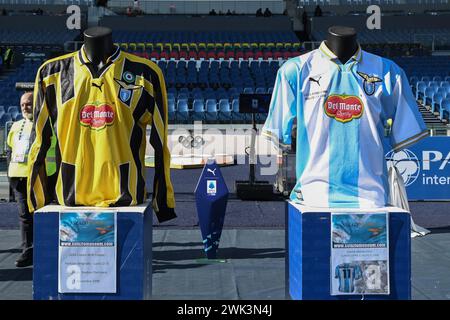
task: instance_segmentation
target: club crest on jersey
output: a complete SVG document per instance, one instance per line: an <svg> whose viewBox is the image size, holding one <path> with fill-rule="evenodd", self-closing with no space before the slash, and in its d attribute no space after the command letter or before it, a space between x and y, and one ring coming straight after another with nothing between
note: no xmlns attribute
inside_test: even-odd
<svg viewBox="0 0 450 320"><path fill-rule="evenodd" d="M119 84L120 88L119 93L119 98L122 102L127 103L128 103L133 93L133 91L142 88L142 86L134 84L135 76L130 73L129 72L129 76L125 76L126 72L125 71L123 78L127 80L125 81L117 79L113 79ZM126 83L130 81L133 83Z"/></svg>
<svg viewBox="0 0 450 320"><path fill-rule="evenodd" d="M324 110L327 115L332 118L340 122L345 123L361 117L363 113L364 109L363 103L357 96L335 95L329 95L324 104Z"/></svg>
<svg viewBox="0 0 450 320"><path fill-rule="evenodd" d="M105 127L113 124L115 116L114 109L110 105L106 104L95 105L93 104L86 104L81 110L79 115L79 119L82 125L94 129L99 130L105 128Z"/></svg>
<svg viewBox="0 0 450 320"><path fill-rule="evenodd" d="M357 74L364 79L363 83L363 87L366 94L370 96L371 94L372 96L375 92L376 87L376 83L381 82L383 80L375 76L371 76L362 72L358 71L357 70Z"/></svg>
<svg viewBox="0 0 450 320"><path fill-rule="evenodd" d="M131 97L133 91L122 88L121 88L119 92L119 97L121 101L125 103L128 102Z"/></svg>

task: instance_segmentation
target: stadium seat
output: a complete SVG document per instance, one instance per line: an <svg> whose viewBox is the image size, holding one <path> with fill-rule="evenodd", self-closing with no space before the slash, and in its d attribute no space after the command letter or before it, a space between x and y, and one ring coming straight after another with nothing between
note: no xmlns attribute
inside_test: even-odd
<svg viewBox="0 0 450 320"><path fill-rule="evenodd" d="M171 98L173 99L168 99L168 111L169 121L175 121L176 119L175 99Z"/></svg>
<svg viewBox="0 0 450 320"><path fill-rule="evenodd" d="M186 122L190 121L190 117L189 112L188 103L187 99L181 99L183 100L178 100L177 103L176 117L177 121L181 121Z"/></svg>
<svg viewBox="0 0 450 320"><path fill-rule="evenodd" d="M450 108L450 98L447 98L443 100L442 101L440 106L440 110L439 115L442 120L446 119L447 121L449 120Z"/></svg>
<svg viewBox="0 0 450 320"><path fill-rule="evenodd" d="M205 119L205 109L204 100L202 99L195 99L193 102L193 110L192 117L193 121L204 121Z"/></svg>
<svg viewBox="0 0 450 320"><path fill-rule="evenodd" d="M433 96L431 106L432 112L437 112L441 111L439 110L442 100L445 99L445 94L444 94L440 92L436 92Z"/></svg>
<svg viewBox="0 0 450 320"><path fill-rule="evenodd" d="M427 84L423 81L418 81L416 87L416 100L417 100L422 97L424 92L427 87Z"/></svg>
<svg viewBox="0 0 450 320"><path fill-rule="evenodd" d="M3 114L0 118L0 126L3 127L4 127L7 122L12 121L12 118L10 114L8 113Z"/></svg>
<svg viewBox="0 0 450 320"><path fill-rule="evenodd" d="M8 113L12 113L10 114L14 113L18 113L19 111L19 107L15 106L9 106L7 112Z"/></svg>
<svg viewBox="0 0 450 320"><path fill-rule="evenodd" d="M266 93L266 89L261 87L260 87L256 88L256 89L255 93L259 94L263 94Z"/></svg>
<svg viewBox="0 0 450 320"><path fill-rule="evenodd" d="M231 116L232 110L228 99L222 99L220 100L219 101L219 105L218 109L219 109L218 119L224 121L231 121L232 119L232 114Z"/></svg>
<svg viewBox="0 0 450 320"><path fill-rule="evenodd" d="M233 99L232 104L232 117L233 121L241 122L245 120L245 115L240 113L239 110L239 99Z"/></svg>
<svg viewBox="0 0 450 320"><path fill-rule="evenodd" d="M422 103L425 105L431 105L432 97L436 92L438 90L433 87L428 87L427 89L426 87L424 94Z"/></svg>
<svg viewBox="0 0 450 320"><path fill-rule="evenodd" d="M208 122L213 122L217 120L218 109L217 108L217 101L214 99L207 99L206 102L206 107L205 120Z"/></svg>

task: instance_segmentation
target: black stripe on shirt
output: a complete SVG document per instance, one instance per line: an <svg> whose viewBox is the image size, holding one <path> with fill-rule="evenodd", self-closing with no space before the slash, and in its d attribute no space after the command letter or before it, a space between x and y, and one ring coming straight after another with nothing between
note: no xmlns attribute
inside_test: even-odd
<svg viewBox="0 0 450 320"><path fill-rule="evenodd" d="M62 162L61 165L61 177L62 183L63 199L65 206L75 206L76 197L75 196L75 177L76 171L75 173L76 166L68 163Z"/></svg>
<svg viewBox="0 0 450 320"><path fill-rule="evenodd" d="M126 164L122 164L119 166L120 176L120 189L121 195L119 199L113 206L128 206L132 203L132 198L129 189L129 170L130 164L128 163L124 163Z"/></svg>

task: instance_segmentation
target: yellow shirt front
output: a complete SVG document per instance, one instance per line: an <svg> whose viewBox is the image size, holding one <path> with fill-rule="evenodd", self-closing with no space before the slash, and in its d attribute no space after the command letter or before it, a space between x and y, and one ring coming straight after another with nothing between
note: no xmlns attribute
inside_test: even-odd
<svg viewBox="0 0 450 320"><path fill-rule="evenodd" d="M34 101L35 129L32 134L35 138L29 153L30 172L28 182L28 205L31 212L43 206L48 202L45 186L46 175L42 169L44 156L50 145L52 127L57 140L55 149L56 169L58 176L56 186L56 196L59 204L69 206L81 205L88 206L125 206L138 204L144 202L146 193L144 164L146 141L146 126L151 125L150 143L155 150L155 172L153 198L153 207L160 221L168 220L175 217L173 188L170 179L170 155L167 143L167 125L168 117L166 88L162 73L156 64L151 61L123 52L118 48L99 71L95 71L88 59L82 46L80 50L45 62L38 70L35 83Z"/></svg>

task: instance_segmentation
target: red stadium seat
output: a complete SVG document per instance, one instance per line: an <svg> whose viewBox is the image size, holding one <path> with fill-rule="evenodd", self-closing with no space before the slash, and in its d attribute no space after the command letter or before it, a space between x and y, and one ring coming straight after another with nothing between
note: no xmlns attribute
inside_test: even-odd
<svg viewBox="0 0 450 320"><path fill-rule="evenodd" d="M270 59L268 58L273 58L273 53L270 51L266 51L263 56L265 60Z"/></svg>
<svg viewBox="0 0 450 320"><path fill-rule="evenodd" d="M256 51L254 55L254 59L256 59L263 58L264 56L263 52L261 51Z"/></svg>
<svg viewBox="0 0 450 320"><path fill-rule="evenodd" d="M244 57L245 59L254 58L254 53L251 51L247 51L246 53L245 51Z"/></svg>
<svg viewBox="0 0 450 320"><path fill-rule="evenodd" d="M207 54L207 58L210 59L216 59L217 57L216 58L216 53L213 51L209 51Z"/></svg>
<svg viewBox="0 0 450 320"><path fill-rule="evenodd" d="M199 58L196 51L192 50L191 49L188 53L188 55L189 59L193 59L197 60Z"/></svg>
<svg viewBox="0 0 450 320"><path fill-rule="evenodd" d="M225 55L225 58L228 59L235 58L235 53L233 51L229 50Z"/></svg>
<svg viewBox="0 0 450 320"><path fill-rule="evenodd" d="M184 51L186 50L181 50L179 53L179 58L188 59L189 55L188 57L188 52Z"/></svg>
<svg viewBox="0 0 450 320"><path fill-rule="evenodd" d="M236 51L234 55L234 58L237 59L243 59L244 57L244 53L241 51Z"/></svg>
<svg viewBox="0 0 450 320"><path fill-rule="evenodd" d="M276 59L283 58L283 53L279 51L277 51L273 54L273 58Z"/></svg>
<svg viewBox="0 0 450 320"><path fill-rule="evenodd" d="M163 51L162 53L161 51L160 58L166 58L164 59L169 60L170 56L168 52L167 51Z"/></svg>
<svg viewBox="0 0 450 320"><path fill-rule="evenodd" d="M156 59L159 60L160 58L160 54L156 51L152 51L150 54L150 58L152 59Z"/></svg>
<svg viewBox="0 0 450 320"><path fill-rule="evenodd" d="M179 55L178 51L173 51L175 50L171 51L170 52L169 57L174 59L178 60L180 56Z"/></svg>
<svg viewBox="0 0 450 320"><path fill-rule="evenodd" d="M222 58L225 59L225 52L221 50L222 51L218 51L217 54L217 58L220 59Z"/></svg>
<svg viewBox="0 0 450 320"><path fill-rule="evenodd" d="M202 59L200 58L206 59L207 57L207 55L205 51L203 50L202 50L198 52L198 59Z"/></svg>

